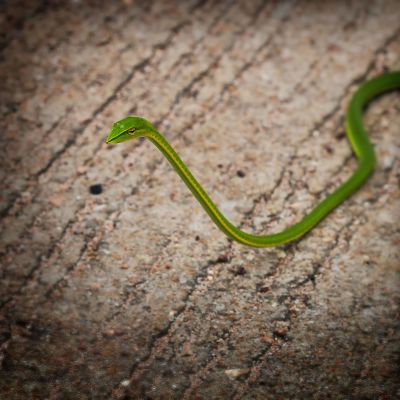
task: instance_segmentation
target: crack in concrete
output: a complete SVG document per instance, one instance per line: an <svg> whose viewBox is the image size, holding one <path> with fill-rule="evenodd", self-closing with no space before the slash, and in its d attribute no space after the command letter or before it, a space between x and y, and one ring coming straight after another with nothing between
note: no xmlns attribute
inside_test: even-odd
<svg viewBox="0 0 400 400"><path fill-rule="evenodd" d="M42 1L41 3L39 2L34 10L29 14L25 15L14 23L19 31L22 31L27 21L28 21L40 14L44 13L47 9L49 5L49 1ZM4 51L17 36L18 38L18 34L15 30L7 33L3 43L0 44L0 52L4 52Z"/></svg>
<svg viewBox="0 0 400 400"><path fill-rule="evenodd" d="M228 54L231 51L235 44L234 38L242 36L247 29L255 23L260 13L267 3L263 0L257 10L249 24L241 28L241 29L234 33L234 37L230 43L220 52L218 56L214 58L213 62L208 65L208 67L203 70L192 79L186 86L179 90L166 113L157 120L154 124L156 126L160 125L173 111L183 98L191 96L191 92L193 88L196 84L200 82L206 77L210 75L211 71L217 67L222 59L224 55Z"/></svg>
<svg viewBox="0 0 400 400"><path fill-rule="evenodd" d="M42 175L48 172L53 165L71 146L75 145L80 133L81 132L116 99L121 90L132 80L136 73L142 71L151 61L155 55L158 49L164 49L172 42L174 37L178 34L181 29L189 23L186 19L171 29L171 32L165 40L154 45L150 55L135 65L129 72L124 79L119 82L107 99L98 106L84 122L72 129L74 133L64 144L59 150L55 151L48 161L37 171L33 175L30 179L38 180ZM3 218L8 215L9 212L14 204L21 196L21 194L16 194L5 208L0 212L0 217ZM91 155L94 156L95 152Z"/></svg>
<svg viewBox="0 0 400 400"><path fill-rule="evenodd" d="M11 294L7 299L0 301L0 311L9 303L16 300L15 297L21 294L26 286L30 283L29 282L33 277L36 271L40 268L42 264L44 259L48 260L57 248L59 241L53 241L48 248L45 255L42 253L37 256L33 267L26 276L24 281L18 290ZM69 221L65 226L61 232L61 236L65 236L66 233L72 225L72 221Z"/></svg>
<svg viewBox="0 0 400 400"><path fill-rule="evenodd" d="M149 365L160 352L164 349L167 344L167 338L172 336L176 322L179 318L186 310L188 306L188 300L197 288L200 281L207 276L209 268L222 263L229 264L231 260L231 257L224 257L218 256L215 260L210 260L202 267L201 272L194 277L191 281L192 283L183 301L184 305L177 310L173 319L167 322L164 328L152 336L148 346L149 348L148 354L133 363L128 374L130 381L133 381L139 377L145 370L147 365ZM120 391L120 383L117 383L109 395L117 393Z"/></svg>

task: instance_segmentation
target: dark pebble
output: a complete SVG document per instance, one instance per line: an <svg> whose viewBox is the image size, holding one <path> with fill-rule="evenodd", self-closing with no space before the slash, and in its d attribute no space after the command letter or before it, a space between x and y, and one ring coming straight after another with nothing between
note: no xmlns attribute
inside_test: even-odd
<svg viewBox="0 0 400 400"><path fill-rule="evenodd" d="M102 185L100 184L93 184L95 185L91 185L89 189L90 193L94 195L98 195L101 194L103 189L102 190Z"/></svg>
<svg viewBox="0 0 400 400"><path fill-rule="evenodd" d="M237 176L241 178L245 177L245 173L241 170L238 170L237 172Z"/></svg>

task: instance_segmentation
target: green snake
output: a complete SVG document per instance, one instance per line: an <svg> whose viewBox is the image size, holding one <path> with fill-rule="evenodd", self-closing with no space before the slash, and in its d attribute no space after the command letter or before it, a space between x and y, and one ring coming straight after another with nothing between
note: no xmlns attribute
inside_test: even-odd
<svg viewBox="0 0 400 400"><path fill-rule="evenodd" d="M167 159L217 226L230 238L243 244L255 247L271 247L286 244L300 238L316 225L336 207L356 191L373 172L375 165L375 155L373 147L363 126L362 117L363 109L371 99L383 93L400 87L400 71L383 74L366 82L352 96L347 112L345 125L347 136L358 161L358 167L349 179L317 205L299 222L292 225L280 232L269 235L255 235L244 232L233 225L221 212L192 174L176 152L167 141L155 128L151 123L141 117L131 116L113 124L112 129L107 138L106 143L118 143L141 137L147 137L158 148Z"/></svg>

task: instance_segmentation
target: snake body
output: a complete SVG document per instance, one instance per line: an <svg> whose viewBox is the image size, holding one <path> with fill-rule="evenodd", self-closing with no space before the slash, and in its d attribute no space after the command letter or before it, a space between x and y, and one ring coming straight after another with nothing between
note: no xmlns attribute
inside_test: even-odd
<svg viewBox="0 0 400 400"><path fill-rule="evenodd" d="M316 225L336 207L357 190L373 172L376 162L374 149L363 126L362 117L363 109L371 99L383 93L400 87L400 71L383 74L362 84L352 97L346 115L345 126L348 139L358 160L358 166L350 178L311 210L301 221L292 225L280 232L269 235L255 235L244 232L233 225L220 211L169 143L154 127L151 123L141 117L131 116L115 123L107 138L106 143L118 143L141 137L147 137L162 153L167 159L217 226L230 238L243 244L255 247L271 247L286 244L302 237Z"/></svg>

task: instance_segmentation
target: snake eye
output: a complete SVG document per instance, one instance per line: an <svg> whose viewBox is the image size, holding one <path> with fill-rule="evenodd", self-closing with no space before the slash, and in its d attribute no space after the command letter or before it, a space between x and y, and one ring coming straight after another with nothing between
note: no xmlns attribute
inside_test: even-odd
<svg viewBox="0 0 400 400"><path fill-rule="evenodd" d="M132 128L128 130L128 134L133 134L134 133L136 129L134 128Z"/></svg>

